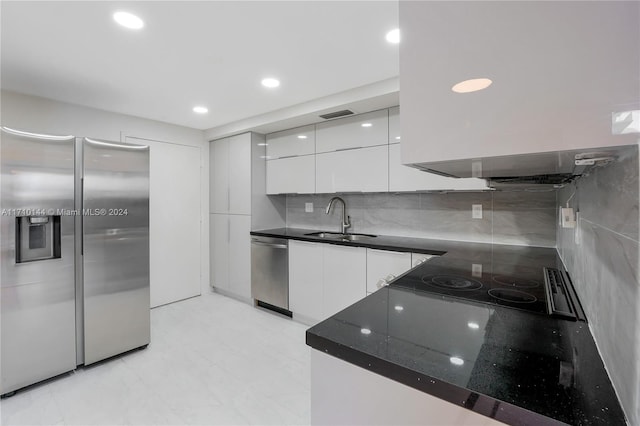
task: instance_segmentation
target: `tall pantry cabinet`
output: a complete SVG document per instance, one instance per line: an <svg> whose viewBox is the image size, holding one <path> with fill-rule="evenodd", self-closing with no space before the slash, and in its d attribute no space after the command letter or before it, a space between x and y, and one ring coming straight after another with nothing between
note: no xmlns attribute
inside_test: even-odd
<svg viewBox="0 0 640 426"><path fill-rule="evenodd" d="M217 292L246 301L251 301L251 284L250 233L252 226L256 229L284 226L284 211L285 201L277 197L270 198L265 195L265 140L263 135L250 132L212 141L210 147L210 249L211 284Z"/></svg>

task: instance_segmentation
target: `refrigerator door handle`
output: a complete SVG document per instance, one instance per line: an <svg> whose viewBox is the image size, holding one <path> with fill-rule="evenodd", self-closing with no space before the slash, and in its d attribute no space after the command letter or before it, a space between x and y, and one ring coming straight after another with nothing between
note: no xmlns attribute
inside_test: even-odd
<svg viewBox="0 0 640 426"><path fill-rule="evenodd" d="M84 178L80 178L80 191L79 210L78 214L80 214L80 255L83 256L84 254L84 214L83 209L84 187Z"/></svg>

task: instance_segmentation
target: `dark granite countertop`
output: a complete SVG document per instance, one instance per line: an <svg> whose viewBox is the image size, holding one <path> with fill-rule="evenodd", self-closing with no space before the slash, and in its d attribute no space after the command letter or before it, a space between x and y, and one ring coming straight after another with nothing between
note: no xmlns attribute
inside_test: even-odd
<svg viewBox="0 0 640 426"><path fill-rule="evenodd" d="M447 252L460 250L469 251L470 244L478 247L480 252L484 251L480 247L485 247L490 245L479 243L464 243L453 241L379 235L374 238L363 240L350 242L346 241L320 238L316 236L306 235L311 233L318 232L319 230L298 228L279 228L265 230L251 231L250 235L290 239L294 240L332 244L347 246L365 247L375 249L428 254L435 255L441 255Z"/></svg>
<svg viewBox="0 0 640 426"><path fill-rule="evenodd" d="M458 405L503 422L516 425L570 424L583 425L625 425L625 419L586 322L571 321L542 314L466 300L425 291L412 283L408 274L308 330L306 339L309 346L371 371ZM498 270L506 265L562 267L555 249L412 239L410 245L402 247L401 238L385 237L379 241L385 249L416 251L426 253L447 252L411 270L426 274L444 264L462 261L484 264L485 271ZM283 230L286 237L315 241L298 237L307 230ZM367 243L366 247L381 248Z"/></svg>

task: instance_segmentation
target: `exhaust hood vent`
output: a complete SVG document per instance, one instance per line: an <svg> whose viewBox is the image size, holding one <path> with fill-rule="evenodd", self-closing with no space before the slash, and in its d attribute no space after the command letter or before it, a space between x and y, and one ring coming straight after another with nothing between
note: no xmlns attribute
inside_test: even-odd
<svg viewBox="0 0 640 426"><path fill-rule="evenodd" d="M348 110L340 110L342 111L338 111L330 113L320 115L318 116L324 119L331 119L346 116L355 114L353 113L355 112Z"/></svg>
<svg viewBox="0 0 640 426"><path fill-rule="evenodd" d="M579 176L572 173L559 173L557 174L549 174L529 176L499 177L488 178L488 183L490 187L505 185L518 185L516 184L525 185L563 185L569 183Z"/></svg>

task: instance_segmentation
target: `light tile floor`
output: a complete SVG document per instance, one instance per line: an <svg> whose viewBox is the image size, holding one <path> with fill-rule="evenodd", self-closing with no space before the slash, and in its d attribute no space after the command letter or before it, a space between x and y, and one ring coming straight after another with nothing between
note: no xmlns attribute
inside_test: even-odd
<svg viewBox="0 0 640 426"><path fill-rule="evenodd" d="M62 424L85 425L136 425L159 424L186 425L233 424L310 424L310 348L304 344L306 326L214 293L207 293L202 296L153 309L151 313L151 343L147 349L127 354L92 367L82 368L72 373L17 393L0 401L0 416L2 425L47 425Z"/></svg>

